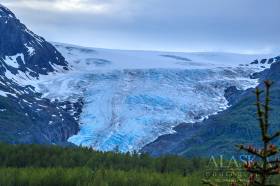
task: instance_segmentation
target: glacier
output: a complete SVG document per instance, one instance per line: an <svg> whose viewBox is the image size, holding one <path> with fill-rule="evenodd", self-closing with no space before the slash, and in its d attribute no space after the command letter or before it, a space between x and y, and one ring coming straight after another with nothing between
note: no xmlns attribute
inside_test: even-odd
<svg viewBox="0 0 280 186"><path fill-rule="evenodd" d="M117 149L123 152L139 150L147 144L153 141L161 135L173 133L173 128L182 122L193 123L204 119L225 109L229 106L224 96L224 90L231 86L235 86L239 89L246 89L257 85L259 80L249 78L252 73L262 70L260 66L248 64L261 56L224 53L186 53L139 51L112 50L108 49L89 48L57 43L53 43L70 64L70 71L51 74L46 76L41 76L37 81L32 81L32 85L47 98L72 101L82 98L84 102L83 110L79 118L80 132L67 140L77 145L91 147L97 150L108 151Z"/></svg>

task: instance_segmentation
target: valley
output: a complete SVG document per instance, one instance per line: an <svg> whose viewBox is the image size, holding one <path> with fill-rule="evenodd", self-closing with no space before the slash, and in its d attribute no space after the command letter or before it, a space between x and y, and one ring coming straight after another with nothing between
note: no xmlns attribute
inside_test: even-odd
<svg viewBox="0 0 280 186"><path fill-rule="evenodd" d="M250 55L217 53L182 53L139 51L128 51L80 47L71 45L54 43L55 47L59 50L69 63L70 71L44 76L40 76L39 80L31 83L44 97L51 100L68 101L74 102L83 98L84 105L79 119L80 129L77 135L71 136L68 141L75 144L89 147L103 151L111 151L118 148L121 152L138 151L146 145L152 142L162 135L175 133L173 128L182 123L195 123L203 120L224 110L230 106L223 92L229 87L235 87L239 90L243 90L257 86L259 79L251 79L251 74L263 70L259 65L247 63L259 56ZM231 62L224 66L223 59ZM270 64L262 64L268 67Z"/></svg>

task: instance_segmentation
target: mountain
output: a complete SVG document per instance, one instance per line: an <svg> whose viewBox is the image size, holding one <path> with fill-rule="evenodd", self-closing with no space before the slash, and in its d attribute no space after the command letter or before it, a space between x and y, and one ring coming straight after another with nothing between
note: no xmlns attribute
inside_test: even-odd
<svg viewBox="0 0 280 186"><path fill-rule="evenodd" d="M0 140L10 143L35 143L60 144L65 143L69 136L78 132L78 124L69 111L74 109L79 110L81 106L81 101L76 103L52 101L48 99L41 98L41 94L35 91L34 87L28 85L28 82L38 78L42 75L68 70L68 65L63 56L49 43L29 30L26 26L21 23L11 11L0 4L0 95Z"/></svg>
<svg viewBox="0 0 280 186"><path fill-rule="evenodd" d="M50 72L54 72L57 66L66 70L67 70L67 63L64 58L51 44L47 42L41 37L33 33L33 32L26 28L26 26L21 23L10 10L0 5L0 33L1 31L0 40L0 70L1 74L10 72L14 75L21 73L23 73L28 76L37 77L41 74L47 75Z"/></svg>
<svg viewBox="0 0 280 186"><path fill-rule="evenodd" d="M137 51L90 48L58 43L51 43L27 29L15 16L11 11L0 5L0 141L11 143L24 143L55 144L66 145L73 144L91 147L97 150L108 151L118 149L123 152L141 150L156 155L171 153L186 155L204 155L208 153L214 153L218 149L229 150L227 147L238 141L250 139L242 132L247 131L249 136L255 136L255 128L249 129L253 122L244 122L253 119L253 108L245 106L254 101L250 90L258 85L260 80L270 76L277 80L279 57L273 58L268 55L249 55L229 53L209 52L192 53L153 51ZM252 113L247 114L248 108Z"/></svg>
<svg viewBox="0 0 280 186"><path fill-rule="evenodd" d="M131 51L81 47L67 44L54 43L55 47L61 52L68 62L71 70L65 73L58 73L52 76L43 76L32 83L37 91L42 93L44 98L63 101L74 101L78 98L83 98L84 103L80 117L80 129L77 134L70 137L68 141L77 145L89 146L101 151L109 151L117 148L123 152L139 150L162 135L174 133L174 127L183 122L197 122L226 109L229 105L224 95L224 91L231 87L243 90L257 86L258 80L251 78L252 74L270 66L270 64L249 64L260 56L225 53L187 53L144 51Z"/></svg>
<svg viewBox="0 0 280 186"><path fill-rule="evenodd" d="M227 97L230 100L234 100L229 108L200 122L194 123L182 123L175 128L176 133L162 136L153 142L144 147L141 151L157 156L167 154L174 154L186 156L198 156L221 155L228 156L239 155L239 153L235 147L238 144L250 144L259 145L256 141L261 139L255 138L260 136L260 128L259 130L255 104L255 96L253 93L254 89L250 89L242 91L238 91L234 88L230 87L231 90L235 90ZM272 89L271 96L272 101L271 105L272 109L270 116L270 123L273 131L280 129L279 119L280 111L280 93L279 95L280 87L280 56L273 58L274 62L270 68L258 73L252 75L261 82L268 79L274 82ZM257 86L264 88L263 83L261 83Z"/></svg>

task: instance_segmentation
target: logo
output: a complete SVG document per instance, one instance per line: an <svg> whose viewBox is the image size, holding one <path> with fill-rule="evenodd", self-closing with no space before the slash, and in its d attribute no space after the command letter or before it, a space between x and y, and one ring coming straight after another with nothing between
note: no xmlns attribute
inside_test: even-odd
<svg viewBox="0 0 280 186"><path fill-rule="evenodd" d="M209 161L205 171L204 172L204 178L208 180L212 180L216 182L217 183L231 183L237 181L235 180L244 181L248 180L248 176L245 172L244 165L253 163L256 158L255 156L247 154L243 154L239 156L237 156L225 157L224 155L214 156L212 155L209 159Z"/></svg>

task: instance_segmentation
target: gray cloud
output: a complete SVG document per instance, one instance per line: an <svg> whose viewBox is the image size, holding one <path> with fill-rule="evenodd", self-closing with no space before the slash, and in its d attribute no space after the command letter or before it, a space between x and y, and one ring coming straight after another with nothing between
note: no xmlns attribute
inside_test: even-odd
<svg viewBox="0 0 280 186"><path fill-rule="evenodd" d="M263 1L255 0L143 0L139 1L131 0L2 0L2 3L14 11L21 20L37 33L44 36L48 40L71 43L82 45L111 48L136 49L168 50L181 51L224 51L250 53L258 53L280 51L279 42L280 44L280 27L279 14L280 0L274 0Z"/></svg>

